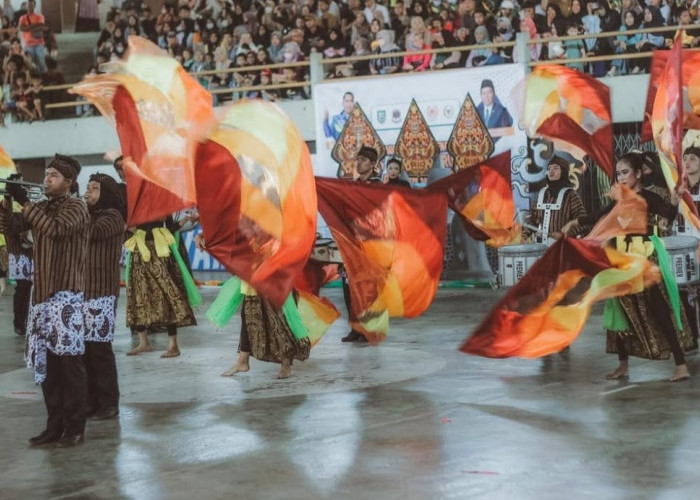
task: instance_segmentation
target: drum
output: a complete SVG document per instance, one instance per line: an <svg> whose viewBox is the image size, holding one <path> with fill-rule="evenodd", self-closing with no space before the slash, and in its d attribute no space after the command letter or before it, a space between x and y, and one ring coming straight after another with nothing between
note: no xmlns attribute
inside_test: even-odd
<svg viewBox="0 0 700 500"><path fill-rule="evenodd" d="M334 240L330 245L329 248L330 258L330 262L335 263L342 264L343 260L338 248L337 244Z"/></svg>
<svg viewBox="0 0 700 500"><path fill-rule="evenodd" d="M679 285L692 284L700 282L700 268L698 264L697 249L698 251L698 239L688 236L671 236L663 238L666 249L669 253L671 270L676 280Z"/></svg>
<svg viewBox="0 0 700 500"><path fill-rule="evenodd" d="M319 262L331 262L330 257L330 246L333 242L333 240L329 238L317 238L310 258Z"/></svg>
<svg viewBox="0 0 700 500"><path fill-rule="evenodd" d="M512 286L520 280L532 266L547 250L547 246L542 244L523 244L519 245L511 245L498 248L498 282L500 286L507 287Z"/></svg>

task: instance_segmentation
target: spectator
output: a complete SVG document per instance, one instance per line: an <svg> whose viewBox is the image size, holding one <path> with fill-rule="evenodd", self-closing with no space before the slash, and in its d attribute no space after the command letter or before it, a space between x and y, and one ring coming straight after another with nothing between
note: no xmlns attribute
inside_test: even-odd
<svg viewBox="0 0 700 500"><path fill-rule="evenodd" d="M342 35L337 28L333 28L329 31L328 40L324 53L325 58L330 58L341 57L345 56L348 51L347 43L343 40Z"/></svg>
<svg viewBox="0 0 700 500"><path fill-rule="evenodd" d="M671 9L665 0L648 0L646 5L655 7L659 10L663 17L664 21L664 25L667 25L671 20Z"/></svg>
<svg viewBox="0 0 700 500"><path fill-rule="evenodd" d="M527 33L531 41L537 40L540 38L536 28L534 20L530 17L523 17L520 22L520 32ZM529 52L530 60L534 61L538 61L540 56L541 48L541 43L534 44L529 44Z"/></svg>
<svg viewBox="0 0 700 500"><path fill-rule="evenodd" d="M55 86L64 85L66 81L65 77L61 71L59 71L57 62L53 59L47 59L47 72L43 75L42 82L44 86ZM67 100L66 94L64 90L49 90L43 92L43 100L45 105L49 104L62 102ZM50 110L52 116L62 116L68 108L59 108Z"/></svg>
<svg viewBox="0 0 700 500"><path fill-rule="evenodd" d="M563 42L566 59L576 59L586 57L586 53L584 43L580 38L576 40L567 40ZM570 21L567 27L566 36L575 36L579 34L579 25L574 21ZM566 66L582 72L584 71L584 62L576 62L574 63L567 63Z"/></svg>
<svg viewBox="0 0 700 500"><path fill-rule="evenodd" d="M259 98L266 101L274 101L278 100L279 96L279 91L275 89L262 89L259 91L250 93L248 98ZM260 74L260 85L266 86L271 84L271 71L268 69L263 69Z"/></svg>
<svg viewBox="0 0 700 500"><path fill-rule="evenodd" d="M272 63L279 63L283 62L284 58L283 52L282 35L280 31L274 31L271 35L270 40L270 44L268 50L269 57Z"/></svg>
<svg viewBox="0 0 700 500"><path fill-rule="evenodd" d="M430 67L433 70L445 69L457 67L460 59L460 51L454 51L452 52L441 52L434 54L431 60ZM455 47L456 43L450 31L446 30L442 30L432 34L432 49L440 49L452 47Z"/></svg>
<svg viewBox="0 0 700 500"><path fill-rule="evenodd" d="M510 42L515 40L515 32L512 26L510 19L506 17L499 17L496 22L496 30L497 34L494 40L496 42ZM503 47L495 50L497 50L498 57L499 55L503 63L508 63L513 61L513 47Z"/></svg>
<svg viewBox="0 0 700 500"><path fill-rule="evenodd" d="M635 44L642 39L640 34L634 34L630 35L619 35L613 42L616 54L621 54L632 53L636 51ZM626 12L624 19L624 24L620 26L619 31L637 30L641 24L641 17L634 9L630 8ZM626 74L628 65L627 60L619 59L612 61L610 69L606 75L613 76L618 73L622 74Z"/></svg>
<svg viewBox="0 0 700 500"><path fill-rule="evenodd" d="M456 30L454 35L456 46L459 47L469 45L470 36L468 28L464 27L461 27ZM469 50L460 50L460 58L458 63L458 67L466 67L466 62L469 56L470 52Z"/></svg>
<svg viewBox="0 0 700 500"><path fill-rule="evenodd" d="M401 69L402 59L396 56L390 54L400 51L394 42L394 32L390 30L382 30L377 33L375 41L371 43L372 52L375 54L382 54L387 56L385 57L369 60L370 73L373 75L380 74L389 74L397 72Z"/></svg>
<svg viewBox="0 0 700 500"><path fill-rule="evenodd" d="M577 27L582 26L585 13L582 8L582 0L572 0L571 5L571 9L570 13L566 19L567 23L574 23ZM568 27L567 30L568 33Z"/></svg>
<svg viewBox="0 0 700 500"><path fill-rule="evenodd" d="M352 74L355 76L366 76L370 75L370 60L360 60L352 63ZM368 38L361 37L354 42L354 51L353 55L357 56L361 56L370 54L370 44Z"/></svg>
<svg viewBox="0 0 700 500"><path fill-rule="evenodd" d="M389 11L384 5L378 4L376 0L365 0L365 7L363 11L365 17L368 22L371 22L375 17L378 12L381 16L381 23L388 23L390 19Z"/></svg>
<svg viewBox="0 0 700 500"><path fill-rule="evenodd" d="M641 33L640 40L636 42L635 46L636 52L644 52L658 49L664 47L664 34L659 32L654 33ZM643 28L653 28L665 26L663 16L658 8L649 5L644 10ZM632 71L634 73L642 72L644 73L648 71L650 62L648 58L640 58L631 61Z"/></svg>
<svg viewBox="0 0 700 500"><path fill-rule="evenodd" d="M355 15L355 20L352 25L351 29L352 29L350 41L354 45L357 40L362 37L367 38L369 37L371 30L370 24L367 20L365 13L362 11L357 11Z"/></svg>
<svg viewBox="0 0 700 500"><path fill-rule="evenodd" d="M35 12L35 8L36 4L35 0L27 0L27 13L21 16L18 23L18 27L21 32L23 37L25 50L31 57L35 69L42 74L46 72L46 63L45 58L46 54L44 36L44 31L46 28L44 16Z"/></svg>
<svg viewBox="0 0 700 500"><path fill-rule="evenodd" d="M3 4L1 9L3 16L7 16L8 20L14 20L15 15L15 11L12 5L12 0L3 0ZM2 29L6 28L4 25Z"/></svg>
<svg viewBox="0 0 700 500"><path fill-rule="evenodd" d="M405 47L406 51L412 52L425 50L430 48L429 41L429 34L426 29L423 19L418 16L411 17L411 25L409 34L406 37ZM404 56L403 67L403 71L422 71L430 67L431 54L417 54Z"/></svg>
<svg viewBox="0 0 700 500"><path fill-rule="evenodd" d="M407 30L410 24L410 18L406 12L405 4L403 0L397 0L390 14L390 18L389 23L391 28L395 34L395 40L400 40L404 38L406 30Z"/></svg>
<svg viewBox="0 0 700 500"><path fill-rule="evenodd" d="M475 67L501 63L502 59L495 53L493 48L487 47L489 48L482 48L472 49L466 63L467 67ZM478 26L475 31L475 37L476 45L485 45L491 43L488 34L486 27L482 26Z"/></svg>

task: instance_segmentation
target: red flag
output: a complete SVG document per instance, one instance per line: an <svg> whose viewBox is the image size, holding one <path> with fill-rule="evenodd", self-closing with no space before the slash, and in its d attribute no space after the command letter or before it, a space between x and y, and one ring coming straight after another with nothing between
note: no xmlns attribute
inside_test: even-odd
<svg viewBox="0 0 700 500"><path fill-rule="evenodd" d="M515 209L512 192L510 162L510 150L491 158L480 164L430 184L426 189L448 193L450 206L459 216L466 230L471 237L479 241L485 241L494 247L512 243L520 237L521 231L520 225L514 223Z"/></svg>
<svg viewBox="0 0 700 500"><path fill-rule="evenodd" d="M377 184L362 184L350 181L316 177L319 210L332 232L341 254L350 285L353 309L351 313L358 321L351 321L352 326L365 334L371 343L377 343L383 339L388 329L389 316L414 317L423 313L431 303L437 290L442 269L446 224L447 198L442 192L431 190L414 190Z"/></svg>
<svg viewBox="0 0 700 500"><path fill-rule="evenodd" d="M700 74L697 70L700 66L700 51L681 51L682 71L683 78L682 83L685 90L681 95L689 99L684 105L684 129L700 129ZM650 80L648 89L641 135L642 142L653 140L653 130L651 120L655 101L661 77L664 72L668 58L671 57L671 51L663 51L659 50L653 52L650 70Z"/></svg>

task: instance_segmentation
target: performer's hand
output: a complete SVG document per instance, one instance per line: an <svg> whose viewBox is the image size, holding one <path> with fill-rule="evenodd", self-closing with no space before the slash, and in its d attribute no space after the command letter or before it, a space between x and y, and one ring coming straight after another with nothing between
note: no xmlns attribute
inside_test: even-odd
<svg viewBox="0 0 700 500"><path fill-rule="evenodd" d="M685 189L684 184L682 184L678 186L670 193L670 203L674 205L678 205L680 202L681 198L685 191Z"/></svg>
<svg viewBox="0 0 700 500"><path fill-rule="evenodd" d="M21 205L24 205L29 202L29 200L26 189L20 185L12 183L6 183L6 189L7 193L17 202Z"/></svg>
<svg viewBox="0 0 700 500"><path fill-rule="evenodd" d="M195 245L197 249L204 251L206 250L206 247L203 235L202 233L199 233L195 236L194 241Z"/></svg>
<svg viewBox="0 0 700 500"><path fill-rule="evenodd" d="M561 230L561 234L564 236L568 236L570 232L579 227L579 225L578 220L575 219L570 221L563 226Z"/></svg>
<svg viewBox="0 0 700 500"><path fill-rule="evenodd" d="M561 232L553 232L552 234L552 238L555 239L560 239L565 237L566 235L565 233Z"/></svg>

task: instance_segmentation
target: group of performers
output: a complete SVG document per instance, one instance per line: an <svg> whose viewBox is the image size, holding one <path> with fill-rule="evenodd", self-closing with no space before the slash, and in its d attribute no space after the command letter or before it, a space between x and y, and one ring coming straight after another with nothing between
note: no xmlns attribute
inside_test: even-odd
<svg viewBox="0 0 700 500"><path fill-rule="evenodd" d="M92 174L83 198L78 197L77 179L82 166L73 158L57 154L47 167L44 184L45 201L31 202L22 185L9 183L0 211L0 231L4 235L9 253L9 276L17 282L15 293L15 333L26 334L26 360L42 390L48 416L45 430L29 440L32 446L73 446L83 442L86 418L109 419L119 415L119 385L112 345L121 273L122 248L129 250L126 265L126 323L138 336L138 344L126 354L135 355L152 351L147 332L160 328L167 329L170 344L161 357L178 357L177 329L197 324L193 308L197 296L186 256L181 255L179 231L183 224L170 217L127 229L125 188L108 175ZM619 366L606 376L611 380L629 376L629 355L653 359L674 358L673 382L690 378L684 352L697 346L697 321L691 310L697 306L685 291L680 293L669 267L669 257L660 237L684 222L678 216L679 195L665 188L657 158L651 153L631 152L618 159L615 179L645 199L648 213L647 232L619 237L614 243L619 251L639 253L658 265L665 280L638 293L612 299L606 304L604 320L607 331L607 352L618 354ZM240 338L237 363L222 375L228 376L250 370L249 357L280 364L279 378L290 377L293 360L307 360L312 346L308 338L298 335L288 312L273 305L243 281ZM538 242L548 244L561 237L582 235L613 208L613 203L595 214L588 214L570 182L569 162L556 155L548 164L545 187L539 192L527 225ZM377 173L378 153L370 147L362 147L357 154L357 182L380 183ZM689 191L697 197L700 189L700 148L690 146L682 157L690 180ZM339 272L350 319L353 323L351 284L341 266ZM366 341L363 333L352 329L342 342ZM199 234L194 243L204 251L207 244ZM392 180L400 174L400 163L391 169Z"/></svg>
<svg viewBox="0 0 700 500"><path fill-rule="evenodd" d="M697 288L700 283L694 283L680 290L670 267L670 257L661 237L673 234L686 234L690 231L678 209L680 198L678 193L669 190L661 172L658 155L652 152L633 151L621 156L616 165L616 182L629 188L646 201L648 225L645 233L617 237L613 243L618 251L642 254L659 267L663 280L641 292L607 300L605 305L604 326L607 331L606 352L618 354L619 366L605 377L612 380L627 377L629 373L629 355L650 359L667 359L672 356L676 366L670 381L680 381L690 377L685 361L685 352L698 347ZM551 159L547 168L546 186L539 191L536 202L529 216L526 231L536 242L548 244L564 236L582 236L614 208L615 203L609 204L595 214L587 214L582 202L570 184L568 161L556 156ZM700 148L692 146L684 150L683 161L689 180L688 189L699 206L700 170Z"/></svg>

